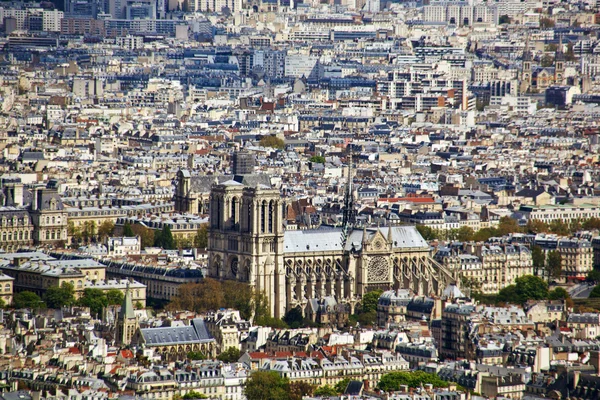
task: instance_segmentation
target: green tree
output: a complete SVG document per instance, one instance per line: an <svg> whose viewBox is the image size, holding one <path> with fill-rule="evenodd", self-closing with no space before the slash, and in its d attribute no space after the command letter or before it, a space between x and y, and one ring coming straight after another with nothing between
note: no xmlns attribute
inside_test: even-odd
<svg viewBox="0 0 600 400"><path fill-rule="evenodd" d="M246 383L243 390L247 400L289 400L289 392L290 388L288 380L281 377L277 372L271 371L259 371L252 372Z"/></svg>
<svg viewBox="0 0 600 400"><path fill-rule="evenodd" d="M419 224L415 226L417 227L416 228L423 238L428 241L435 240L437 239L437 232L429 226Z"/></svg>
<svg viewBox="0 0 600 400"><path fill-rule="evenodd" d="M254 324L258 326L269 327L276 329L287 329L288 327L286 323L283 320L269 316L261 316L263 317L258 317L254 319Z"/></svg>
<svg viewBox="0 0 600 400"><path fill-rule="evenodd" d="M194 391L192 390L183 396L182 399L186 400L201 399L206 399L209 398L205 395L196 391Z"/></svg>
<svg viewBox="0 0 600 400"><path fill-rule="evenodd" d="M217 356L217 359L226 363L233 363L237 362L240 358L241 357L240 350L234 347L229 347L228 349Z"/></svg>
<svg viewBox="0 0 600 400"><path fill-rule="evenodd" d="M285 314L283 320L290 328L295 329L301 327L303 323L304 319L303 314L299 306L291 309Z"/></svg>
<svg viewBox="0 0 600 400"><path fill-rule="evenodd" d="M342 394L345 392L347 387L350 382L350 380L349 378L345 378L335 384L334 389L335 389L337 393Z"/></svg>
<svg viewBox="0 0 600 400"><path fill-rule="evenodd" d="M335 388L329 385L325 385L317 388L314 392L314 396L321 397L331 397L338 396L339 394L335 389Z"/></svg>
<svg viewBox="0 0 600 400"><path fill-rule="evenodd" d="M562 273L562 256L558 251L554 250L548 253L547 260L547 264L546 262L549 278L559 278Z"/></svg>
<svg viewBox="0 0 600 400"><path fill-rule="evenodd" d="M499 18L499 22L498 22L500 25L505 24L510 24L511 22L511 18L507 15L501 15Z"/></svg>
<svg viewBox="0 0 600 400"><path fill-rule="evenodd" d="M521 302L518 298L518 294L517 292L516 285L509 285L504 288L500 290L496 299L500 302L508 303L513 302Z"/></svg>
<svg viewBox="0 0 600 400"><path fill-rule="evenodd" d="M100 225L98 229L98 235L101 240L107 237L112 236L115 228L115 224L111 221L109 220L105 220Z"/></svg>
<svg viewBox="0 0 600 400"><path fill-rule="evenodd" d="M123 236L126 237L132 237L136 236L136 235L133 230L131 225L128 221L126 222L125 223L123 229Z"/></svg>
<svg viewBox="0 0 600 400"><path fill-rule="evenodd" d="M600 285L596 285L592 290L590 293L589 297L592 298L600 298Z"/></svg>
<svg viewBox="0 0 600 400"><path fill-rule="evenodd" d="M6 301L5 303L4 299L0 298L0 309L4 309L6 306Z"/></svg>
<svg viewBox="0 0 600 400"><path fill-rule="evenodd" d="M516 285L515 283L518 299L523 303L529 300L539 300L546 299L548 295L548 286L546 282L542 279L538 277L531 275L526 275L515 279Z"/></svg>
<svg viewBox="0 0 600 400"><path fill-rule="evenodd" d="M58 309L64 306L69 306L75 303L75 293L73 284L65 282L60 286L52 286L48 288L43 298L46 304L49 308Z"/></svg>
<svg viewBox="0 0 600 400"><path fill-rule="evenodd" d="M564 289L560 287L558 287L548 293L548 299L551 300L565 300L570 299L570 296L568 292Z"/></svg>
<svg viewBox="0 0 600 400"><path fill-rule="evenodd" d="M208 224L202 224L198 230L194 238L194 246L197 248L207 248L208 246Z"/></svg>
<svg viewBox="0 0 600 400"><path fill-rule="evenodd" d="M363 296L361 304L361 312L365 313L372 312L376 312L379 298L384 291L377 289L379 290L374 290L367 293Z"/></svg>
<svg viewBox="0 0 600 400"><path fill-rule="evenodd" d="M196 361L197 360L205 360L206 358L206 357L202 352L198 351L189 351L186 356L190 360Z"/></svg>
<svg viewBox="0 0 600 400"><path fill-rule="evenodd" d="M497 230L493 228L483 228L479 230L473 235L472 240L478 242L484 242L488 241L491 237L494 237L499 236Z"/></svg>
<svg viewBox="0 0 600 400"><path fill-rule="evenodd" d="M538 276L540 271L544 271L545 269L545 265L546 257L544 253L544 252L540 246L534 245L532 248L531 252L532 258L532 262L534 269L534 275Z"/></svg>
<svg viewBox="0 0 600 400"><path fill-rule="evenodd" d="M161 247L168 250L175 249L175 245L173 236L169 226L165 224L162 230L155 232L155 238L154 245L157 247Z"/></svg>
<svg viewBox="0 0 600 400"><path fill-rule="evenodd" d="M592 269L588 274L586 280L592 282L600 282L600 270L596 269Z"/></svg>
<svg viewBox="0 0 600 400"><path fill-rule="evenodd" d="M117 289L111 289L106 292L107 305L119 305L123 304L124 296L123 292Z"/></svg>
<svg viewBox="0 0 600 400"><path fill-rule="evenodd" d="M17 292L13 297L13 306L17 309L28 308L32 309L45 307L45 305L41 298L35 293L30 291Z"/></svg>
<svg viewBox="0 0 600 400"><path fill-rule="evenodd" d="M458 241L465 242L472 241L475 233L473 229L467 226L463 226L458 229L456 238Z"/></svg>
<svg viewBox="0 0 600 400"><path fill-rule="evenodd" d="M264 136L260 139L259 144L264 147L269 147L282 150L285 146L285 144L283 140L275 136L267 135L269 136Z"/></svg>
<svg viewBox="0 0 600 400"><path fill-rule="evenodd" d="M315 163L324 164L326 160L325 161L325 157L321 156L312 156L309 160L310 162Z"/></svg>
<svg viewBox="0 0 600 400"><path fill-rule="evenodd" d="M94 288L86 288L83 293L79 301L79 305L83 307L89 307L92 314L100 314L104 307L108 306L108 301L106 295L102 290Z"/></svg>
<svg viewBox="0 0 600 400"><path fill-rule="evenodd" d="M393 372L383 375L378 385L379 389L386 391L395 391L399 390L401 386L405 385L411 388L417 388L427 384L431 384L436 388L443 388L448 387L449 383L441 379L438 375L421 371L416 371L410 372L400 371L398 372Z"/></svg>
<svg viewBox="0 0 600 400"><path fill-rule="evenodd" d="M550 231L555 234L559 235L566 236L570 235L570 229L568 225L561 220L554 220L550 222L549 227Z"/></svg>

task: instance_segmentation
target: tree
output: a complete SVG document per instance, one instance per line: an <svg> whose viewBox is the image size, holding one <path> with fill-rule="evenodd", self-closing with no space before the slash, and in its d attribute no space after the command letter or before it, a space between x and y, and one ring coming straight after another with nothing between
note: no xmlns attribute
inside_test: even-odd
<svg viewBox="0 0 600 400"><path fill-rule="evenodd" d="M271 371L259 371L252 372L244 387L244 394L248 400L289 400L289 382L280 376L277 372Z"/></svg>
<svg viewBox="0 0 600 400"><path fill-rule="evenodd" d="M108 305L119 305L123 304L124 296L123 292L117 289L111 289L106 292L106 296Z"/></svg>
<svg viewBox="0 0 600 400"><path fill-rule="evenodd" d="M600 285L596 285L592 290L590 293L589 298L600 298Z"/></svg>
<svg viewBox="0 0 600 400"><path fill-rule="evenodd" d="M206 358L206 357L202 352L198 351L189 351L186 355L189 360L205 360Z"/></svg>
<svg viewBox="0 0 600 400"><path fill-rule="evenodd" d="M302 311L299 306L291 309L287 312L283 319L283 320L290 328L295 329L301 327L303 323L304 319Z"/></svg>
<svg viewBox="0 0 600 400"><path fill-rule="evenodd" d="M379 298L383 292L382 290L374 290L367 293L363 296L361 304L361 311L364 313L372 312L376 312Z"/></svg>
<svg viewBox="0 0 600 400"><path fill-rule="evenodd" d="M549 227L551 232L556 234L559 235L566 236L570 235L570 227L561 220L554 220L550 222Z"/></svg>
<svg viewBox="0 0 600 400"><path fill-rule="evenodd" d="M559 278L562 273L562 256L558 251L554 250L548 253L547 260L547 269L549 277L555 278Z"/></svg>
<svg viewBox="0 0 600 400"><path fill-rule="evenodd" d="M334 389L335 389L337 393L342 394L345 392L347 387L350 382L350 380L349 378L345 378L335 384Z"/></svg>
<svg viewBox="0 0 600 400"><path fill-rule="evenodd" d="M226 363L232 363L236 362L240 359L241 355L240 350L234 347L229 347L228 349L217 356L217 359Z"/></svg>
<svg viewBox="0 0 600 400"><path fill-rule="evenodd" d="M17 293L13 296L13 304L14 308L18 309L27 308L33 309L43 307L45 305L40 297L36 293L29 291L25 291Z"/></svg>
<svg viewBox="0 0 600 400"><path fill-rule="evenodd" d="M310 162L315 163L323 164L326 162L325 157L321 156L312 156L309 160Z"/></svg>
<svg viewBox="0 0 600 400"><path fill-rule="evenodd" d="M105 220L100 225L98 229L98 235L101 240L107 237L112 236L115 228L115 224L111 221L109 220Z"/></svg>
<svg viewBox="0 0 600 400"><path fill-rule="evenodd" d="M209 398L205 395L196 391L192 390L183 396L182 399L186 400L201 399L205 399Z"/></svg>
<svg viewBox="0 0 600 400"><path fill-rule="evenodd" d="M549 232L549 228L548 224L542 221L538 220L528 220L528 221L526 225L526 231L529 233L533 234L544 233Z"/></svg>
<svg viewBox="0 0 600 400"><path fill-rule="evenodd" d="M49 308L58 309L64 306L69 306L75 303L75 293L73 284L65 282L60 286L53 286L49 287L44 295L44 300L46 304Z"/></svg>
<svg viewBox="0 0 600 400"><path fill-rule="evenodd" d="M582 228L586 230L599 230L600 228L600 219L598 218L593 217L584 221L582 225Z"/></svg>
<svg viewBox="0 0 600 400"><path fill-rule="evenodd" d="M548 286L546 282L542 279L538 277L531 275L526 275L515 279L516 292L519 299L522 304L528 300L539 300L546 299L548 295Z"/></svg>
<svg viewBox="0 0 600 400"><path fill-rule="evenodd" d="M510 24L511 22L511 18L507 15L501 15L499 18L499 22L498 22L500 25L505 24Z"/></svg>
<svg viewBox="0 0 600 400"><path fill-rule="evenodd" d="M548 297L549 300L565 300L570 299L570 296L568 292L564 289L560 287L558 287L553 290L549 292Z"/></svg>
<svg viewBox="0 0 600 400"><path fill-rule="evenodd" d="M545 17L541 18L540 17L539 23L541 28L544 29L552 28L555 26L555 22L552 19Z"/></svg>
<svg viewBox="0 0 600 400"><path fill-rule="evenodd" d="M539 271L543 271L545 268L545 262L546 258L544 252L540 246L534 245L531 250L533 267L534 267L534 275L539 275Z"/></svg>
<svg viewBox="0 0 600 400"><path fill-rule="evenodd" d="M136 236L136 235L133 230L131 225L128 221L126 222L125 223L123 229L123 236L126 237L132 237Z"/></svg>
<svg viewBox="0 0 600 400"><path fill-rule="evenodd" d="M194 238L194 246L197 248L207 248L208 246L208 224L202 224L198 230Z"/></svg>
<svg viewBox="0 0 600 400"><path fill-rule="evenodd" d="M473 229L467 226L463 226L458 229L457 234L457 240L463 242L467 242L473 240L474 233L475 233Z"/></svg>
<svg viewBox="0 0 600 400"><path fill-rule="evenodd" d="M85 307L89 307L92 314L99 314L103 311L101 310L108 305L108 301L106 295L102 290L93 288L86 288L83 293L79 301L79 305Z"/></svg>
<svg viewBox="0 0 600 400"><path fill-rule="evenodd" d="M436 240L437 238L437 233L435 230L428 226L419 224L420 225L416 225L416 228L423 238L427 241Z"/></svg>
<svg viewBox="0 0 600 400"><path fill-rule="evenodd" d="M152 247L154 244L154 231L142 225L138 224L134 224L131 228L133 232L133 236L139 236L141 241L141 248L144 249L147 247ZM123 235L129 237L131 236Z"/></svg>
<svg viewBox="0 0 600 400"><path fill-rule="evenodd" d="M513 302L519 302L516 286L517 285L509 285L504 288L500 290L496 299L500 302L508 303Z"/></svg>
<svg viewBox="0 0 600 400"><path fill-rule="evenodd" d="M260 139L259 144L264 147L269 147L282 150L285 146L285 144L283 140L275 136L274 136L268 135L270 136L264 136Z"/></svg>
<svg viewBox="0 0 600 400"><path fill-rule="evenodd" d="M592 269L588 274L586 280L592 282L600 282L600 270L596 269Z"/></svg>
<svg viewBox="0 0 600 400"><path fill-rule="evenodd" d="M437 374L429 373L422 371L416 371L410 372L401 371L397 372L393 372L383 375L378 385L381 390L388 391L395 391L399 390L401 386L405 385L411 388L417 388L427 384L431 384L436 388L443 388L448 387L449 383L441 379Z"/></svg>
<svg viewBox="0 0 600 400"><path fill-rule="evenodd" d="M504 236L512 233L516 233L522 231L518 223L515 219L505 216L500 219L499 224L497 228L498 236Z"/></svg>
<svg viewBox="0 0 600 400"><path fill-rule="evenodd" d="M289 400L302 400L303 397L308 396L312 396L315 390L315 386L307 382L301 381L297 381L289 384Z"/></svg>
<svg viewBox="0 0 600 400"><path fill-rule="evenodd" d="M175 249L175 245L173 236L169 226L165 224L161 231L155 231L154 246L163 248L168 250Z"/></svg>
<svg viewBox="0 0 600 400"><path fill-rule="evenodd" d="M317 388L314 392L314 396L319 397L333 397L338 395L339 394L335 389L335 388L329 385L325 385Z"/></svg>
<svg viewBox="0 0 600 400"><path fill-rule="evenodd" d="M479 230L473 235L472 240L478 242L485 242L489 240L492 237L498 236L498 232L493 228L483 228Z"/></svg>
<svg viewBox="0 0 600 400"><path fill-rule="evenodd" d="M544 54L546 55L543 55L540 61L540 65L545 68L550 67L553 65L554 61L554 57L548 54Z"/></svg>

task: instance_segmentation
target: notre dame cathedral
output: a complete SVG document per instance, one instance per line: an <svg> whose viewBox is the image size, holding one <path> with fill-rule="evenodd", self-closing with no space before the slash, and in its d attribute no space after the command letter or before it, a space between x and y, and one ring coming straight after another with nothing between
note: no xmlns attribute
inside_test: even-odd
<svg viewBox="0 0 600 400"><path fill-rule="evenodd" d="M231 279L246 282L265 293L269 301L272 315L280 318L291 308L298 306L306 313L308 304L315 299L334 298L338 304L346 304L352 313L355 305L363 294L373 289L408 288L420 295L440 294L446 285L456 281L453 275L430 258L430 247L413 226L403 226L353 229L347 232L342 229L293 230L286 231L285 210L286 206L278 190L262 184L250 186L237 179L230 179L213 185L210 192L208 208L210 216L209 243L209 276L218 279Z"/></svg>

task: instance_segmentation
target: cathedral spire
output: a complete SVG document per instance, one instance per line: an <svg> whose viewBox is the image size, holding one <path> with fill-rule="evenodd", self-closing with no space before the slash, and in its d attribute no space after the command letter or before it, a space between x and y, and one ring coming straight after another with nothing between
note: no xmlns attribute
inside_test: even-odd
<svg viewBox="0 0 600 400"><path fill-rule="evenodd" d="M353 178L352 168L353 166L353 155L351 147L349 151L348 172L348 176L346 185L345 190L343 210L342 233L342 248L345 248L347 240L349 233L352 229L356 221L356 216L354 208L354 201L352 184Z"/></svg>

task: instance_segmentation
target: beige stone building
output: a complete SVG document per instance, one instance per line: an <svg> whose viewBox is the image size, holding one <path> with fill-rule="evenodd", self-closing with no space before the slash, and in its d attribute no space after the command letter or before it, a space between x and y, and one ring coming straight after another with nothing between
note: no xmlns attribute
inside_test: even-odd
<svg viewBox="0 0 600 400"><path fill-rule="evenodd" d="M469 243L460 248L439 248L435 258L451 271L456 271L461 278L466 278L478 286L482 293L493 294L507 286L513 284L515 279L521 276L533 274L533 265L530 251L526 246L519 245L476 243Z"/></svg>

